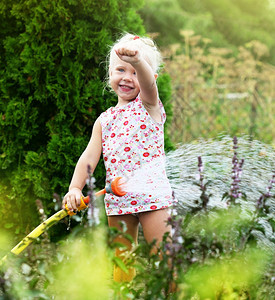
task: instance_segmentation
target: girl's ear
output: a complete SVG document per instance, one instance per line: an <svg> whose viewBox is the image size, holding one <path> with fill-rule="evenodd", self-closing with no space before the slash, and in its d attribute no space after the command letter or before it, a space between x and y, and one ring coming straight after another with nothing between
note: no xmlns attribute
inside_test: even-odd
<svg viewBox="0 0 275 300"><path fill-rule="evenodd" d="M156 73L154 74L155 80L158 78L158 74Z"/></svg>

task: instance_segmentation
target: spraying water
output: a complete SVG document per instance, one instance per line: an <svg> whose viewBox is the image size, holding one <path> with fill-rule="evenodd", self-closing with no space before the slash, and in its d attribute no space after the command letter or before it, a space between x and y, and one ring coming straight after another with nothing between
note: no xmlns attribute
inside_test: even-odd
<svg viewBox="0 0 275 300"><path fill-rule="evenodd" d="M131 177L127 178L127 180L122 184L122 188L129 192L138 193L142 193L151 194L158 197L164 194L167 194L167 189L170 189L169 181L164 179L161 172L165 172L165 162L161 159L156 158L151 163L145 164L139 169L135 171Z"/></svg>
<svg viewBox="0 0 275 300"><path fill-rule="evenodd" d="M166 170L172 187L179 202L180 208L186 209L195 205L195 201L199 199L201 192L198 184L198 156L202 156L204 181L209 183L207 190L210 197L209 207L224 207L225 203L221 200L224 193L229 191L232 183L232 167L233 147L232 138L228 136L223 136L216 140L199 140L189 144L179 145L177 149L167 154ZM247 196L247 206L255 206L256 201L258 200L262 193L266 192L266 189L269 184L275 169L275 152L273 147L255 140L251 141L246 137L240 137L238 140L238 147L237 151L239 159L244 159L244 164L242 168L241 181L239 185L241 192ZM271 199L271 206L274 212L275 206L274 199Z"/></svg>
<svg viewBox="0 0 275 300"><path fill-rule="evenodd" d="M198 156L202 156L204 183L209 182L206 192L210 199L207 207L226 207L226 202L221 199L225 192L229 192L233 181L232 176L232 159L234 154L232 138L228 136L222 136L217 140L199 140L189 144L179 145L177 149L167 154L167 174L176 197L179 201L176 208L177 214L184 215L187 209L197 206L196 202L200 199L201 191L199 185ZM251 213L255 211L257 203L262 194L271 192L272 196L266 202L269 208L265 216L258 218L258 222L262 227L264 231L258 230L253 230L253 234L261 244L266 246L274 250L274 244L275 236L269 220L275 220L275 208L274 185L275 163L275 150L271 145L267 145L255 140L251 141L248 137L243 136L238 138L238 148L236 149L238 160L245 159L240 176L239 189L244 197L239 199L243 213L251 217Z"/></svg>

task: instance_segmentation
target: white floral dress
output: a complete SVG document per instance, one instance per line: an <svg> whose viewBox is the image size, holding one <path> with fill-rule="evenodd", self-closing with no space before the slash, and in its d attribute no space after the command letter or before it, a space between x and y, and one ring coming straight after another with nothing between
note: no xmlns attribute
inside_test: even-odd
<svg viewBox="0 0 275 300"><path fill-rule="evenodd" d="M109 185L112 180L120 175L128 181L125 196L119 197L112 194L106 194L104 199L105 203L106 212L108 216L115 215L136 213L166 208L172 206L175 201L172 196L171 188L165 172L164 131L164 124L166 116L162 103L159 101L161 109L162 118L161 122L156 122L149 114L138 96L136 99L121 107L111 107L100 115L100 121L102 128L102 139L103 155L106 171L106 185Z"/></svg>

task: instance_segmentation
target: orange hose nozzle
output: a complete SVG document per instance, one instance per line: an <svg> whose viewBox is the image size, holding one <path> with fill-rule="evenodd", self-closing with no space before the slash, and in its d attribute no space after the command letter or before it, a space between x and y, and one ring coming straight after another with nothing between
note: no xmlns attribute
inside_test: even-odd
<svg viewBox="0 0 275 300"><path fill-rule="evenodd" d="M90 197L88 196L82 198L83 202L87 205L86 206L88 205L90 201Z"/></svg>
<svg viewBox="0 0 275 300"><path fill-rule="evenodd" d="M101 190L94 194L97 196L100 195L107 193L111 193L119 197L123 196L127 193L124 189L124 186L125 182L122 177L116 177L115 179L111 181L111 183L102 190Z"/></svg>
<svg viewBox="0 0 275 300"><path fill-rule="evenodd" d="M125 183L125 182L122 177L116 177L111 183L111 189L114 195L119 196L119 197L124 196L127 192L123 190L123 186Z"/></svg>
<svg viewBox="0 0 275 300"><path fill-rule="evenodd" d="M95 197L96 196L102 195L106 193L106 189L105 188L95 193Z"/></svg>
<svg viewBox="0 0 275 300"><path fill-rule="evenodd" d="M81 203L79 207L78 206L77 210L80 211L84 209L87 208L90 200L90 197L88 196L84 197L81 198ZM69 210L67 206L67 205L66 203L65 207L69 215L71 216L77 214L74 212Z"/></svg>

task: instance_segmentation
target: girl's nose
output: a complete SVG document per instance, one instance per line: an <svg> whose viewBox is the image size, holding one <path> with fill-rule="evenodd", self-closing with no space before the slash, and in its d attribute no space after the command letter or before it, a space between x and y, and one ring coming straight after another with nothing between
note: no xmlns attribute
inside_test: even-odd
<svg viewBox="0 0 275 300"><path fill-rule="evenodd" d="M132 81L132 77L128 74L126 74L123 76L123 80L126 81Z"/></svg>

